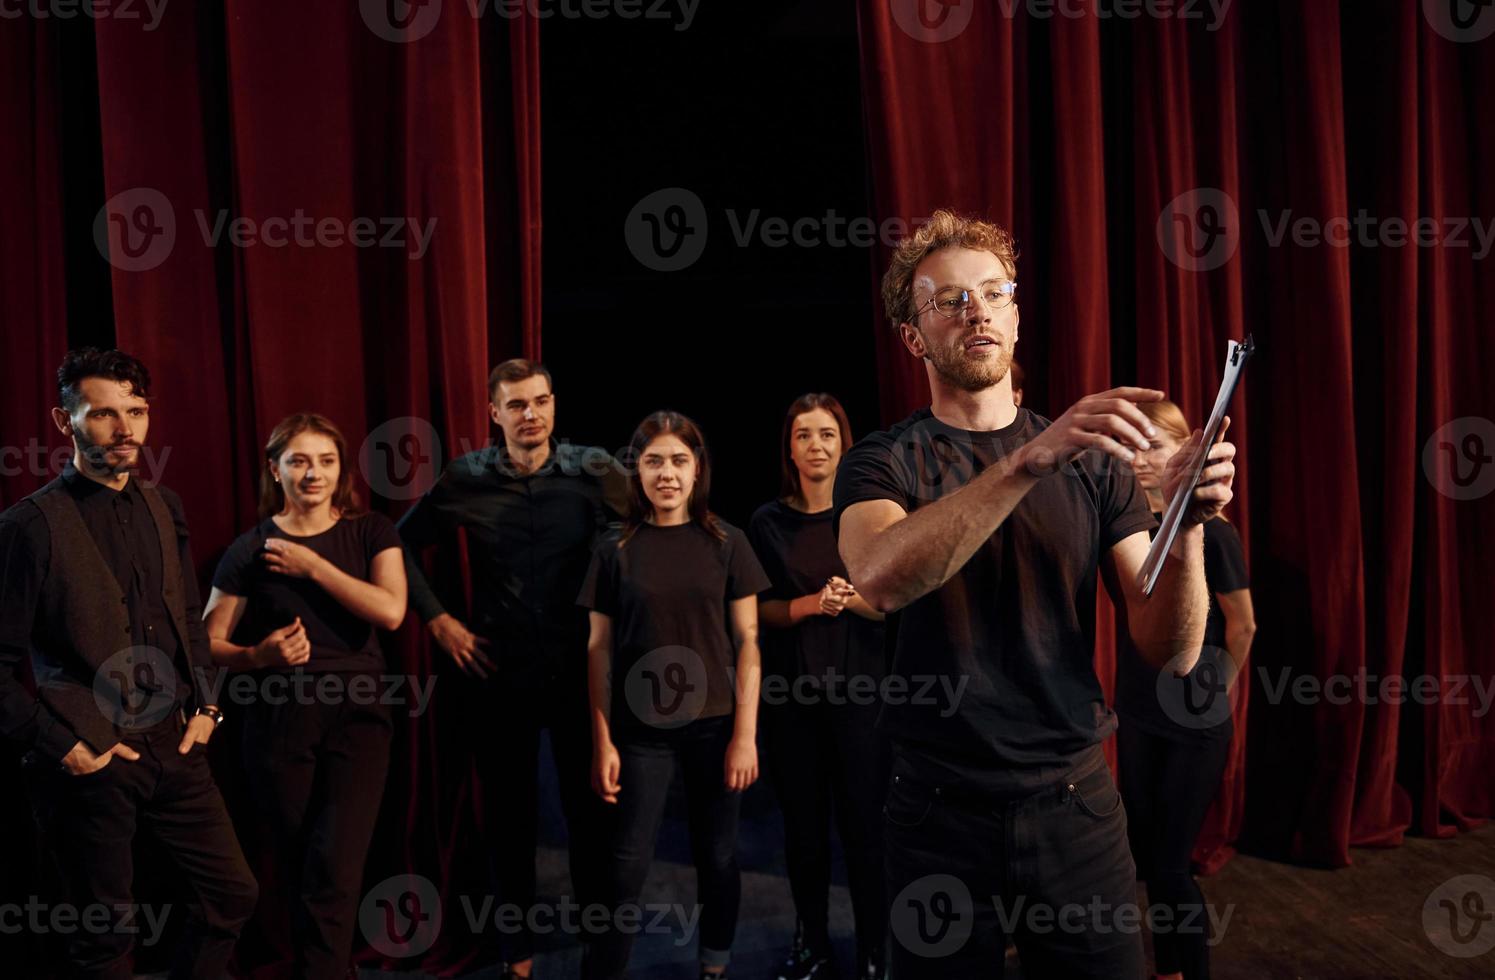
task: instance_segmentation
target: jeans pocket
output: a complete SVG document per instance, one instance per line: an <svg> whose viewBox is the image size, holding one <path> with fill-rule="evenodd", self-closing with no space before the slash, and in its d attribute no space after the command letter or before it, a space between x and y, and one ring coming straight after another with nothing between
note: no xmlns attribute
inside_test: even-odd
<svg viewBox="0 0 1495 980"><path fill-rule="evenodd" d="M895 776L883 808L884 816L887 822L897 828L908 829L916 828L923 823L931 811L934 801L932 795L911 786L907 781Z"/></svg>
<svg viewBox="0 0 1495 980"><path fill-rule="evenodd" d="M1107 769L1102 768L1087 776L1068 784L1067 789L1070 796L1083 811L1098 819L1105 819L1116 815L1122 806L1122 797Z"/></svg>

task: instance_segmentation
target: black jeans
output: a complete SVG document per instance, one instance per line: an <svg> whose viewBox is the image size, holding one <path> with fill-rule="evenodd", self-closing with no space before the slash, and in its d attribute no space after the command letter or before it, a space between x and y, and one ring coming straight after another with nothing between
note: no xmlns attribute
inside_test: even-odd
<svg viewBox="0 0 1495 980"><path fill-rule="evenodd" d="M764 704L760 716L765 772L774 787L784 816L786 859L791 889L807 946L819 952L829 953L829 890L831 882L831 824L833 811L843 850L855 921L858 963L869 956L883 962L887 920L887 905L884 889L882 808L888 780L890 758L885 738L875 730L878 704L830 703L822 698L805 703L790 697L784 704Z"/></svg>
<svg viewBox="0 0 1495 980"><path fill-rule="evenodd" d="M536 863L539 831L539 769L542 732L548 728L561 805L566 822L571 882L575 900L582 908L605 901L609 814L590 787L591 731L585 678L578 671L543 682L512 683L500 677L465 692L464 710L480 783L482 820L489 856L489 877L495 903L525 909L524 928L501 932L492 939L499 959L511 963L531 958L536 940L528 927L537 897Z"/></svg>
<svg viewBox="0 0 1495 980"><path fill-rule="evenodd" d="M1015 799L980 798L959 785L936 785L922 780L908 761L895 753L894 776L885 808L887 891L892 897L890 976L896 980L992 977L1001 974L1007 936L1015 941L1025 977L1140 978L1143 964L1134 864L1128 849L1123 805L1098 745L1082 761L1043 790Z"/></svg>
<svg viewBox="0 0 1495 980"><path fill-rule="evenodd" d="M1209 808L1217 793L1230 750L1230 737L1171 739L1137 729L1123 718L1118 734L1119 775L1129 819L1130 840L1139 878L1146 881L1149 905L1167 911L1168 929L1154 929L1153 944L1158 974L1182 973L1186 980L1206 980L1209 975L1208 939L1210 919L1203 894L1191 872L1191 854Z"/></svg>
<svg viewBox="0 0 1495 980"><path fill-rule="evenodd" d="M174 712L167 720L146 731L125 736L124 741L141 754L135 762L115 756L104 768L83 776L72 776L58 766L39 764L27 766L29 793L41 836L61 872L66 902L80 910L101 907L109 911L108 928L79 928L67 940L68 976L128 980L132 975L133 930L145 933L143 917L124 911L132 906L133 862L132 843L139 828L154 836L170 855L187 884L186 930L173 962L172 978L211 980L221 977L242 928L253 912L258 891L209 768L205 746L195 746L185 757L177 752L184 727L182 716Z"/></svg>
<svg viewBox="0 0 1495 980"><path fill-rule="evenodd" d="M691 848L697 876L697 901L700 906L699 958L704 965L726 965L735 934L740 901L740 875L736 852L740 795L725 787L725 754L734 728L731 716L695 721L655 740L630 740L616 744L621 758L619 799L613 835L609 897L612 908L637 907L651 864L676 767L682 772L687 802ZM635 930L612 928L594 941L584 975L594 980L625 976Z"/></svg>
<svg viewBox="0 0 1495 980"><path fill-rule="evenodd" d="M277 906L289 912L296 978L344 978L350 965L354 930L362 895L364 868L387 778L392 728L387 704L357 704L346 695L332 703L254 703L247 708L242 743L246 775L269 834L275 860Z"/></svg>

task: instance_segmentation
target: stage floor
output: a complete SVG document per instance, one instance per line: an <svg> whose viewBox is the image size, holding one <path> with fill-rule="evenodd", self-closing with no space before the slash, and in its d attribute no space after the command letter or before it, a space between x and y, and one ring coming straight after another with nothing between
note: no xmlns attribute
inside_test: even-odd
<svg viewBox="0 0 1495 980"><path fill-rule="evenodd" d="M1273 978L1447 977L1486 980L1495 975L1495 952L1463 960L1441 952L1423 930L1423 904L1433 889L1454 876L1472 873L1495 877L1495 826L1487 826L1447 841L1410 838L1398 849L1355 849L1352 867L1333 871L1311 869L1238 855L1218 875L1200 881L1218 917L1231 910L1222 940L1213 950L1212 971L1217 980L1267 980ZM784 952L795 922L783 867L781 833L770 797L755 786L745 803L742 828L743 901L732 971L734 978L766 978ZM686 861L684 827L672 821L665 830L644 898L645 903L689 901L694 892L694 873ZM696 977L693 945L678 945L679 936L641 936L630 973L635 980L672 980ZM832 901L833 931L844 969L850 967L853 954L849 900L839 868ZM572 945L545 953L536 959L536 980L556 980L578 976L580 951ZM548 895L560 894L565 885L564 858L559 848L546 848L541 884ZM360 980L417 976L362 970ZM1022 977L1020 962L1009 955L1004 977ZM470 980L497 978L496 969L468 973Z"/></svg>

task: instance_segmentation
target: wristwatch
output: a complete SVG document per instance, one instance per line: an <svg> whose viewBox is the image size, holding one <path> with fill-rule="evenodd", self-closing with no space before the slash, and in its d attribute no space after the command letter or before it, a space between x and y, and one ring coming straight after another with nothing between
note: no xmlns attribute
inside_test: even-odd
<svg viewBox="0 0 1495 980"><path fill-rule="evenodd" d="M196 709L194 713L194 717L205 715L209 717L214 721L215 729L224 721L224 714L215 706L204 706Z"/></svg>

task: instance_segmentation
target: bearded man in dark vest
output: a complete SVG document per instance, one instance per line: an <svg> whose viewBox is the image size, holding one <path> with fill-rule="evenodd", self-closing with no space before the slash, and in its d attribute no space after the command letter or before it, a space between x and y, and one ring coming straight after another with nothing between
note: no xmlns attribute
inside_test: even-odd
<svg viewBox="0 0 1495 980"><path fill-rule="evenodd" d="M74 454L61 476L0 514L0 733L21 747L32 811L61 877L64 901L80 912L108 911L65 939L69 976L129 978L139 918L133 899L133 838L140 830L157 838L186 882L186 922L172 977L221 977L242 927L253 911L258 891L207 763L205 745L223 717L216 704L217 672L211 661L180 498L164 487L145 485L137 475L149 422L149 372L128 353L91 349L69 352L58 372L60 407L52 409L53 422L74 441ZM21 662L30 658L36 695L19 680Z"/></svg>

